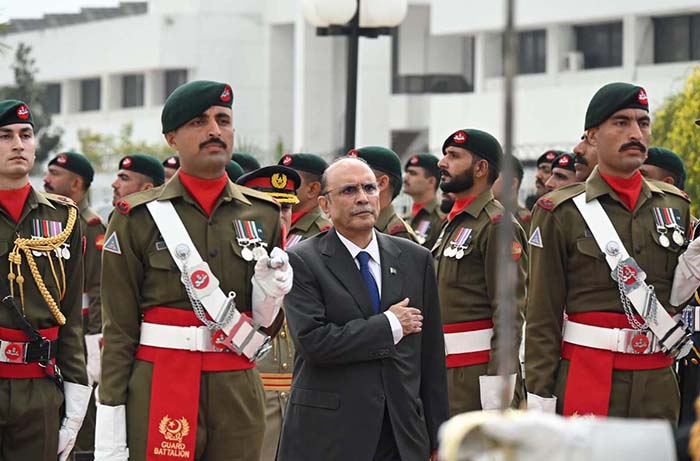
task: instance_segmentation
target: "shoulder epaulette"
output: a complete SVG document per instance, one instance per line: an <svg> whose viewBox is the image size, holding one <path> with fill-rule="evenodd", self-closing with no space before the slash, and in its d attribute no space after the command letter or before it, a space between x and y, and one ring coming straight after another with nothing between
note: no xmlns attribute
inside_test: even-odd
<svg viewBox="0 0 700 461"><path fill-rule="evenodd" d="M76 203L71 199L67 197L59 195L48 193L43 193L46 198L51 201L54 202L60 203L67 206L72 206L76 208L78 207Z"/></svg>
<svg viewBox="0 0 700 461"><path fill-rule="evenodd" d="M537 200L537 206L549 211L553 210L561 204L585 191L585 183L574 183L546 194Z"/></svg>
<svg viewBox="0 0 700 461"><path fill-rule="evenodd" d="M675 186L662 181L655 180L651 180L647 179L647 181L663 191L663 192L672 194L682 198L686 201L690 203L690 198L687 193L679 189Z"/></svg>

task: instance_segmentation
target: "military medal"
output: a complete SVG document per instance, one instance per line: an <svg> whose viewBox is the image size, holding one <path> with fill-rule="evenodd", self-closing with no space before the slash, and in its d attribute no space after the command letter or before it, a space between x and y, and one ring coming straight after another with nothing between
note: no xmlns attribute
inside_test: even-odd
<svg viewBox="0 0 700 461"><path fill-rule="evenodd" d="M287 236L286 244L286 248L288 249L292 247L301 241L303 237L302 236L301 234L291 234Z"/></svg>
<svg viewBox="0 0 700 461"><path fill-rule="evenodd" d="M264 248L260 248L257 244L261 242L258 232L257 226L254 221L240 220L233 220L234 228L237 236L236 240L241 249L241 257L245 260L249 262L255 259L259 259L264 255L261 255L261 249L265 256L267 253Z"/></svg>
<svg viewBox="0 0 700 461"><path fill-rule="evenodd" d="M455 252L454 256L458 259L462 259L464 257L466 248L468 247L470 240L471 242L472 229L468 228L460 228L454 241L452 242L455 248Z"/></svg>
<svg viewBox="0 0 700 461"><path fill-rule="evenodd" d="M456 257L458 260L463 258L464 256L464 250L465 249L461 248L456 252L455 258Z"/></svg>
<svg viewBox="0 0 700 461"><path fill-rule="evenodd" d="M68 247L68 244L64 244L62 247L61 252L61 257L66 260L69 260L71 256L71 254Z"/></svg>
<svg viewBox="0 0 700 461"><path fill-rule="evenodd" d="M253 260L253 253L249 248L248 246L243 246L242 250L241 251L241 255L243 259L249 262Z"/></svg>
<svg viewBox="0 0 700 461"><path fill-rule="evenodd" d="M657 232L659 235L659 242L664 248L668 248L670 245L670 239L666 236L667 230L666 231L664 216L661 208L653 208L652 212L653 212Z"/></svg>
<svg viewBox="0 0 700 461"><path fill-rule="evenodd" d="M253 258L257 261L263 258L268 256L268 254L265 248L261 245L257 245L252 249L252 254Z"/></svg>
<svg viewBox="0 0 700 461"><path fill-rule="evenodd" d="M673 221L674 226L674 230L672 236L674 242L679 247L685 245L685 240L682 227L680 225L680 212L676 209L669 209L669 213Z"/></svg>
<svg viewBox="0 0 700 461"><path fill-rule="evenodd" d="M52 221L40 219L32 219L32 238L37 239L52 237L60 234L63 230L63 223L56 221ZM47 253L41 251L32 250L32 254L37 257L39 257ZM57 257L62 257L61 250L57 248L55 251ZM70 258L70 253L68 253L68 254Z"/></svg>

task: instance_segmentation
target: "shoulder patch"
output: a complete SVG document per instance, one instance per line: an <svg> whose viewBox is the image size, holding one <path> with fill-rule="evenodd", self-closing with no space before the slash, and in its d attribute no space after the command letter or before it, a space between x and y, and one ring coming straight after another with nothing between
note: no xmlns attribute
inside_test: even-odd
<svg viewBox="0 0 700 461"><path fill-rule="evenodd" d="M125 200L120 200L116 202L115 207L121 214L126 215L128 214L130 210L130 206L128 202Z"/></svg>
<svg viewBox="0 0 700 461"><path fill-rule="evenodd" d="M539 226L538 226L533 232L528 242L531 245L539 248L543 248L541 233Z"/></svg>
<svg viewBox="0 0 700 461"><path fill-rule="evenodd" d="M117 236L116 232L113 231L111 235L107 239L104 243L103 247L103 251L110 252L121 256L121 251L119 242Z"/></svg>
<svg viewBox="0 0 700 461"><path fill-rule="evenodd" d="M537 204L542 208L546 210L552 210L554 207L554 202L552 199L545 197L540 197L542 198L538 199Z"/></svg>
<svg viewBox="0 0 700 461"><path fill-rule="evenodd" d="M104 234L100 234L96 237L95 242L95 247L98 251L102 251L104 246L105 240L105 236Z"/></svg>
<svg viewBox="0 0 700 461"><path fill-rule="evenodd" d="M513 261L517 261L521 259L522 253L522 247L519 242L513 240L512 245L512 249L511 253Z"/></svg>
<svg viewBox="0 0 700 461"><path fill-rule="evenodd" d="M388 229L388 233L391 235L395 235L403 232L407 232L407 227L402 223L398 223Z"/></svg>

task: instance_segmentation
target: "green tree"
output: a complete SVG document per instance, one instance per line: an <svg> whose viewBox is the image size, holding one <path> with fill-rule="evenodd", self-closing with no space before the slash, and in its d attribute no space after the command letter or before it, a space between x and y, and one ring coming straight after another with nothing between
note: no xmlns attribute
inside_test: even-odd
<svg viewBox="0 0 700 461"><path fill-rule="evenodd" d="M80 151L88 157L97 171L114 171L119 160L126 155L137 153L142 153L152 155L158 158L163 159L175 153L164 143L150 143L143 141L134 141L133 136L133 126L130 122L122 126L118 135L106 135L92 132L88 129L82 129L77 132L80 145Z"/></svg>
<svg viewBox="0 0 700 461"><path fill-rule="evenodd" d="M13 86L2 88L2 99L18 99L27 103L31 110L37 142L36 158L38 163L47 159L50 153L59 149L63 129L51 126L52 122L51 114L45 109L47 94L45 85L36 82L35 77L38 71L35 60L31 55L31 47L20 42L15 52L15 59L12 66L15 82Z"/></svg>
<svg viewBox="0 0 700 461"><path fill-rule="evenodd" d="M700 127L696 126L695 120L700 119L700 67L694 66L687 76L683 90L667 98L662 105L654 114L654 120L652 128L653 138L652 144L670 149L675 152L684 160L687 171L687 179L685 185L685 190L693 200L691 211L694 216L700 216L700 152Z"/></svg>

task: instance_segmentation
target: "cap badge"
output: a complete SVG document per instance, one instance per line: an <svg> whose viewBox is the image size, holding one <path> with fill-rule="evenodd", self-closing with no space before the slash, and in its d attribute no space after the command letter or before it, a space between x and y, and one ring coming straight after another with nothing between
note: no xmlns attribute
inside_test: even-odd
<svg viewBox="0 0 700 461"><path fill-rule="evenodd" d="M276 173L271 176L271 185L277 189L283 189L287 186L288 180L287 176L285 174L281 173Z"/></svg>
<svg viewBox="0 0 700 461"><path fill-rule="evenodd" d="M286 154L282 159L282 164L285 166L289 166L292 162L292 156L288 154Z"/></svg>
<svg viewBox="0 0 700 461"><path fill-rule="evenodd" d="M167 161L168 165L176 165L177 163L177 159L174 157L170 157Z"/></svg>
<svg viewBox="0 0 700 461"><path fill-rule="evenodd" d="M28 107L24 104L21 104L17 109L16 113L18 118L22 120L25 120L29 118L29 111Z"/></svg>
<svg viewBox="0 0 700 461"><path fill-rule="evenodd" d="M466 133L462 131L459 131L453 135L453 140L456 143L462 144L466 142L467 137Z"/></svg>
<svg viewBox="0 0 700 461"><path fill-rule="evenodd" d="M357 150L353 149L349 151L347 155L351 157L358 157L358 153Z"/></svg>
<svg viewBox="0 0 700 461"><path fill-rule="evenodd" d="M644 89L640 89L639 93L638 94L638 101L639 103L644 105L648 105L648 97Z"/></svg>
<svg viewBox="0 0 700 461"><path fill-rule="evenodd" d="M558 164L560 166L568 166L570 162L570 159L567 155L563 156L559 159Z"/></svg>
<svg viewBox="0 0 700 461"><path fill-rule="evenodd" d="M124 168L128 168L132 165L132 161L130 157L125 157L122 161L122 167Z"/></svg>
<svg viewBox="0 0 700 461"><path fill-rule="evenodd" d="M64 154L60 154L56 159L56 161L57 163L62 165L67 163L67 158Z"/></svg>
<svg viewBox="0 0 700 461"><path fill-rule="evenodd" d="M419 160L417 156L413 156L410 160L410 164L414 165L418 164Z"/></svg>
<svg viewBox="0 0 700 461"><path fill-rule="evenodd" d="M223 102L229 102L231 99L231 94L232 94L230 86L226 85L220 96L220 100Z"/></svg>
<svg viewBox="0 0 700 461"><path fill-rule="evenodd" d="M546 159L549 161L553 161L556 156L556 153L552 151L548 151L546 154Z"/></svg>

